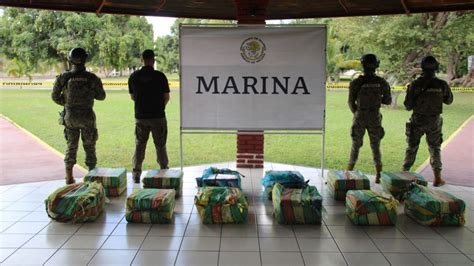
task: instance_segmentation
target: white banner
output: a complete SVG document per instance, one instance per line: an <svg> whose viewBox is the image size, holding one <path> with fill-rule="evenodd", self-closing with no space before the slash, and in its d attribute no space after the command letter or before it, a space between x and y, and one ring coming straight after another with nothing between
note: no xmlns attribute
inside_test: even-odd
<svg viewBox="0 0 474 266"><path fill-rule="evenodd" d="M258 26L216 27L182 26L180 30L181 124L182 129L232 129L243 130L288 129L322 129L324 125L325 99L325 83L326 75L325 68L326 30L325 26L286 26L272 27Z"/></svg>

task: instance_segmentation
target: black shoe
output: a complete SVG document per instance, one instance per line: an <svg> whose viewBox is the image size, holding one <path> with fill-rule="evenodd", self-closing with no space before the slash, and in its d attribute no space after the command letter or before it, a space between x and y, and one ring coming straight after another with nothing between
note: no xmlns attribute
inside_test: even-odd
<svg viewBox="0 0 474 266"><path fill-rule="evenodd" d="M141 173L133 173L133 177L134 183L135 183L139 184L140 182Z"/></svg>

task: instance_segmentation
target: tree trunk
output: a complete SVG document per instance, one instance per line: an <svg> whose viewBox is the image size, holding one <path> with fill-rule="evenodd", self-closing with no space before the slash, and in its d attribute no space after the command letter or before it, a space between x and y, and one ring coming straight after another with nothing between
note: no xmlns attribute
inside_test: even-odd
<svg viewBox="0 0 474 266"><path fill-rule="evenodd" d="M448 56L447 73L447 78L448 82L457 78L458 78L456 71L457 67L460 62L459 54L454 51L451 51Z"/></svg>

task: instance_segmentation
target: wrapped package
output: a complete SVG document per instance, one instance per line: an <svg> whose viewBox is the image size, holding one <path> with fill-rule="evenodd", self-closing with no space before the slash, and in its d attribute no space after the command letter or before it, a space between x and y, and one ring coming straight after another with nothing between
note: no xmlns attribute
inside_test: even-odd
<svg viewBox="0 0 474 266"><path fill-rule="evenodd" d="M126 221L133 223L151 223L155 224L166 223L170 223L173 217L175 201L175 195L176 193L174 189L158 189L146 188L148 189L136 190L127 198L126 205Z"/></svg>
<svg viewBox="0 0 474 266"><path fill-rule="evenodd" d="M84 182L90 182L95 181L100 182L103 186L105 190L106 196L119 196L125 191L127 187L126 170L125 168L95 168L90 171L84 178Z"/></svg>
<svg viewBox="0 0 474 266"><path fill-rule="evenodd" d="M205 224L214 224L233 223L238 224L247 222L248 208L248 202L241 190L235 187L203 187L199 189L194 201L202 222Z"/></svg>
<svg viewBox="0 0 474 266"><path fill-rule="evenodd" d="M304 188L286 188L277 182L272 189L272 196L274 215L279 224L320 224L322 215L322 198L315 186L307 186Z"/></svg>
<svg viewBox="0 0 474 266"><path fill-rule="evenodd" d="M399 203L395 198L388 194L384 193L379 193L369 190L351 190L346 193L346 213L353 223L357 225L395 225L397 220L397 208Z"/></svg>
<svg viewBox="0 0 474 266"><path fill-rule="evenodd" d="M415 182L416 183L423 186L427 186L427 182L424 177L417 173L413 172L407 172L402 172L393 173L389 172L382 172L381 177L381 184L384 190L385 191L390 193L399 200L403 200L404 197L410 188L411 183Z"/></svg>
<svg viewBox="0 0 474 266"><path fill-rule="evenodd" d="M89 182L85 183L78 183L64 186L53 192L45 201L46 209L47 213L50 218L60 222L82 223L96 220L103 210L105 202L105 192L103 186L97 182Z"/></svg>
<svg viewBox="0 0 474 266"><path fill-rule="evenodd" d="M346 199L346 192L349 190L370 190L370 182L368 178L361 171L357 170L353 171L339 170L331 170L328 172L327 183L330 192L334 199L342 201Z"/></svg>
<svg viewBox="0 0 474 266"><path fill-rule="evenodd" d="M307 182L305 182L304 178L300 172L296 171L278 171L270 170L265 172L265 176L263 177L261 182L264 188L264 194L268 199L272 199L272 192L273 186L277 183L281 184L284 188L303 188L307 186Z"/></svg>
<svg viewBox="0 0 474 266"><path fill-rule="evenodd" d="M200 187L206 186L229 187L236 187L242 190L241 183L241 177L245 177L243 175L236 171L225 168L220 169L213 167L209 167L203 171L203 173L201 177L196 178L197 186Z"/></svg>
<svg viewBox="0 0 474 266"><path fill-rule="evenodd" d="M183 180L183 173L181 170L173 169L164 169L160 170L149 170L146 174L142 180L144 188L153 188L170 189L174 189L176 192L176 196L180 196L182 194Z"/></svg>
<svg viewBox="0 0 474 266"><path fill-rule="evenodd" d="M409 216L419 223L419 224L431 226L460 226L465 224L465 210L466 206L464 201L446 192L438 190L431 190L426 187L419 185L413 183L405 199L405 214Z"/></svg>

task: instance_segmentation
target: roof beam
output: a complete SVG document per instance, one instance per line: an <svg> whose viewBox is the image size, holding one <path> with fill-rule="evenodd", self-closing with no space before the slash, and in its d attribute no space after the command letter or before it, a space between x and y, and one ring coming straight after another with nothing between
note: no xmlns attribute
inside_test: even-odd
<svg viewBox="0 0 474 266"><path fill-rule="evenodd" d="M409 15L410 15L411 12L410 11L408 8L407 3L406 5L405 0L400 0L401 3L406 14Z"/></svg>
<svg viewBox="0 0 474 266"><path fill-rule="evenodd" d="M346 13L347 14L349 14L349 12L348 8L347 8L344 0L340 0L338 1L339 3L342 7Z"/></svg>
<svg viewBox="0 0 474 266"><path fill-rule="evenodd" d="M99 6L96 10L96 14L99 15L102 9L106 3L106 0L102 0Z"/></svg>

